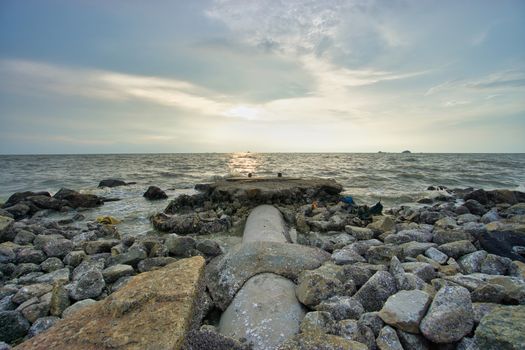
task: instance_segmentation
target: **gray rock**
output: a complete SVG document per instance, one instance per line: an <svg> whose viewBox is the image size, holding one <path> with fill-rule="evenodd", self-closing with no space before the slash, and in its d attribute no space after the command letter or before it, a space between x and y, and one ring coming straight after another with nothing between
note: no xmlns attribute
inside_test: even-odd
<svg viewBox="0 0 525 350"><path fill-rule="evenodd" d="M46 317L43 317L38 319L34 322L30 328L28 333L28 337L33 337L39 334L52 327L56 322L60 320L60 318L55 316L50 316Z"/></svg>
<svg viewBox="0 0 525 350"><path fill-rule="evenodd" d="M56 257L52 257L47 259L40 264L41 269L45 272L52 272L60 269L64 267L63 261Z"/></svg>
<svg viewBox="0 0 525 350"><path fill-rule="evenodd" d="M373 332L375 337L376 337L380 334L379 333L385 324L379 316L379 312L368 312L361 315L358 322L360 324L369 327Z"/></svg>
<svg viewBox="0 0 525 350"><path fill-rule="evenodd" d="M154 186L149 186L147 190L143 195L146 199L151 200L159 200L168 198L167 194L162 190L158 187Z"/></svg>
<svg viewBox="0 0 525 350"><path fill-rule="evenodd" d="M84 299L73 304L67 308L63 311L62 316L64 318L68 317L83 308L93 304L97 302L96 301L92 299Z"/></svg>
<svg viewBox="0 0 525 350"><path fill-rule="evenodd" d="M334 296L330 298L322 301L322 302L314 308L318 311L325 311L330 313L336 321L346 319L353 319L357 320L364 312L363 306L358 301L351 297L343 296Z"/></svg>
<svg viewBox="0 0 525 350"><path fill-rule="evenodd" d="M395 229L395 223L390 216L374 216L373 218L373 222L368 225L367 228L380 232L386 232Z"/></svg>
<svg viewBox="0 0 525 350"><path fill-rule="evenodd" d="M74 248L73 242L69 240L65 239L58 239L56 240L52 240L45 243L43 247L43 251L45 252L48 257L62 257L66 256L69 252L73 250Z"/></svg>
<svg viewBox="0 0 525 350"><path fill-rule="evenodd" d="M125 276L129 276L134 274L134 270L132 266L128 265L121 264L117 264L109 267L103 270L102 274L106 283L112 283L119 279L120 278Z"/></svg>
<svg viewBox="0 0 525 350"><path fill-rule="evenodd" d="M472 214L462 214L457 217L457 221L459 225L463 225L467 223L472 222L476 223L480 220L480 216Z"/></svg>
<svg viewBox="0 0 525 350"><path fill-rule="evenodd" d="M359 323L358 321L350 319L346 319L338 322L335 327L335 334L346 339L354 341L361 343L366 344L369 349L375 348L375 336L372 330L368 327Z"/></svg>
<svg viewBox="0 0 525 350"><path fill-rule="evenodd" d="M505 297L505 287L495 284L487 284L477 288L471 292L471 300L474 302L499 303L501 303Z"/></svg>
<svg viewBox="0 0 525 350"><path fill-rule="evenodd" d="M399 329L396 329L396 332L400 341L400 342L405 350L430 350L430 342L426 339L420 334L415 334L403 331Z"/></svg>
<svg viewBox="0 0 525 350"><path fill-rule="evenodd" d="M126 186L127 184L126 182L121 180L115 179L105 179L101 181L100 180L98 187L102 188L105 187L109 187Z"/></svg>
<svg viewBox="0 0 525 350"><path fill-rule="evenodd" d="M415 257L421 254L422 254L429 249L437 246L438 245L434 243L414 242L409 242L399 245L402 249L403 254L402 254L405 258L408 257Z"/></svg>
<svg viewBox="0 0 525 350"><path fill-rule="evenodd" d="M20 338L24 337L27 333L30 327L29 323L22 315L19 311L2 311L0 314L0 340L5 342L10 343Z"/></svg>
<svg viewBox="0 0 525 350"><path fill-rule="evenodd" d="M115 292L119 290L127 284L133 277L134 276L125 276L123 277L122 277L116 281L115 281L111 287L111 292Z"/></svg>
<svg viewBox="0 0 525 350"><path fill-rule="evenodd" d="M474 323L475 325L479 324L482 318L497 308L502 307L502 305L494 303L474 302L473 301Z"/></svg>
<svg viewBox="0 0 525 350"><path fill-rule="evenodd" d="M12 228L14 221L14 219L9 217L4 216L0 216L0 242L8 241L12 241L14 238L14 231L13 233Z"/></svg>
<svg viewBox="0 0 525 350"><path fill-rule="evenodd" d="M102 292L105 286L105 282L103 276L101 272L97 270L92 270L83 274L74 282L69 294L71 298L77 301L90 298L95 298L99 296Z"/></svg>
<svg viewBox="0 0 525 350"><path fill-rule="evenodd" d="M324 333L333 333L335 328L335 322L332 316L329 312L323 311L313 311L307 313L301 322L300 327L300 331L304 333L311 331L318 331Z"/></svg>
<svg viewBox="0 0 525 350"><path fill-rule="evenodd" d="M480 215L484 215L487 211L487 210L482 204L477 201L473 199L469 199L467 200L466 200L464 205L467 207L472 214L482 216Z"/></svg>
<svg viewBox="0 0 525 350"><path fill-rule="evenodd" d="M28 263L39 264L43 262L46 258L45 254L42 251L34 249L29 248L26 248L19 250L16 255L16 261L18 264L23 263Z"/></svg>
<svg viewBox="0 0 525 350"><path fill-rule="evenodd" d="M464 240L473 241L473 238L471 234L463 230L444 230L438 229L434 231L433 242L439 245Z"/></svg>
<svg viewBox="0 0 525 350"><path fill-rule="evenodd" d="M70 301L69 296L67 291L61 283L56 283L53 287L50 303L50 314L54 316L61 316L64 310L70 306Z"/></svg>
<svg viewBox="0 0 525 350"><path fill-rule="evenodd" d="M244 230L243 237L243 243L258 241L287 242L287 236L286 225L280 211L272 205L260 205L253 209L247 219Z"/></svg>
<svg viewBox="0 0 525 350"><path fill-rule="evenodd" d="M470 274L480 272L481 268L482 261L487 257L487 252L482 250L467 254L459 258L458 262L462 270L466 274Z"/></svg>
<svg viewBox="0 0 525 350"><path fill-rule="evenodd" d="M156 257L152 258L147 258L143 260L138 263L137 267L140 272L145 272L157 269L167 265L178 260L178 259L171 257Z"/></svg>
<svg viewBox="0 0 525 350"><path fill-rule="evenodd" d="M140 262L148 257L148 253L147 253L146 249L139 244L135 243L127 252L113 256L108 258L108 265L112 265L121 264L130 265L134 267L138 266Z"/></svg>
<svg viewBox="0 0 525 350"><path fill-rule="evenodd" d="M431 305L426 315L420 323L420 330L426 338L436 343L451 343L459 340L471 331L474 325L473 312L470 294L466 288L458 286L445 286L437 292Z"/></svg>
<svg viewBox="0 0 525 350"><path fill-rule="evenodd" d="M295 280L301 271L314 269L330 258L329 254L321 250L314 248L293 244L274 242L249 242L231 248L227 253L216 258L206 266L205 276L206 284L214 301L221 309L225 309L245 281L256 274L264 272L272 272Z"/></svg>
<svg viewBox="0 0 525 350"><path fill-rule="evenodd" d="M36 278L36 282L40 283L44 283L53 284L53 283L58 282L66 283L69 281L70 275L70 270L67 268L61 268L63 269L56 270L46 274L44 274Z"/></svg>
<svg viewBox="0 0 525 350"><path fill-rule="evenodd" d="M166 247L170 254L177 256L186 257L191 257L193 249L195 249L196 243L195 239L191 237L187 236L179 236L175 234L171 234L166 238L165 243Z"/></svg>
<svg viewBox="0 0 525 350"><path fill-rule="evenodd" d="M480 271L482 273L493 275L503 275L507 274L509 268L512 261L508 258L502 257L492 254L488 254L481 264Z"/></svg>
<svg viewBox="0 0 525 350"><path fill-rule="evenodd" d="M412 273L426 282L429 282L436 277L436 273L434 267L430 264L423 262L410 262L402 264L404 270L408 272L408 273Z"/></svg>
<svg viewBox="0 0 525 350"><path fill-rule="evenodd" d="M471 242L467 240L460 240L462 241L457 241L440 245L437 249L452 258L457 259L464 255L475 252L477 249Z"/></svg>
<svg viewBox="0 0 525 350"><path fill-rule="evenodd" d="M13 295L8 295L1 299L0 300L0 311L9 311L14 310L17 308L17 304L16 304L12 301Z"/></svg>
<svg viewBox="0 0 525 350"><path fill-rule="evenodd" d="M73 267L77 267L87 256L85 252L83 251L71 251L65 256L63 260L65 264L66 264Z"/></svg>
<svg viewBox="0 0 525 350"><path fill-rule="evenodd" d="M409 291L400 291L388 298L385 304L379 313L379 315L385 323L407 332L415 333L419 333L419 324L424 316L432 298L425 292L418 290L411 290Z"/></svg>
<svg viewBox="0 0 525 350"><path fill-rule="evenodd" d="M34 239L33 244L35 249L40 250L42 250L45 244L51 241L56 240L64 239L63 235L57 234L38 234Z"/></svg>
<svg viewBox="0 0 525 350"><path fill-rule="evenodd" d="M344 248L336 250L332 253L332 259L336 264L340 265L344 265L353 263L358 262L366 262L366 260L360 255L356 253L353 249L344 247L346 248Z"/></svg>
<svg viewBox="0 0 525 350"><path fill-rule="evenodd" d="M495 221L497 222L492 222L486 225L486 231L479 236L479 241L484 250L490 253L501 256L520 261L525 263L525 258L512 249L515 246L525 246L525 223L514 223L506 221Z"/></svg>
<svg viewBox="0 0 525 350"><path fill-rule="evenodd" d="M2 341L0 341L0 350L11 350L12 348L11 346L6 343Z"/></svg>
<svg viewBox="0 0 525 350"><path fill-rule="evenodd" d="M425 251L425 256L439 263L439 264L443 264L448 260L448 256L437 249L433 247L431 247Z"/></svg>
<svg viewBox="0 0 525 350"><path fill-rule="evenodd" d="M501 220L501 217L498 215L497 210L495 210L493 209L484 214L481 218L481 222L485 224L489 224L488 223Z"/></svg>
<svg viewBox="0 0 525 350"><path fill-rule="evenodd" d="M102 240L92 241L88 241L84 243L84 251L89 255L100 253L102 253L111 252L111 248L116 245L120 243L120 241L116 239L100 239Z"/></svg>
<svg viewBox="0 0 525 350"><path fill-rule="evenodd" d="M273 349L290 337L299 332L300 323L305 314L303 307L297 300L294 293L295 285L290 280L271 273L263 273L249 279L235 296L232 302L222 315L219 326L220 333L233 338L245 338L254 345L254 349Z"/></svg>
<svg viewBox="0 0 525 350"><path fill-rule="evenodd" d="M396 332L393 327L388 326L384 326L381 330L376 340L377 345L380 350L404 350L398 337Z"/></svg>
<svg viewBox="0 0 525 350"><path fill-rule="evenodd" d="M296 295L300 302L311 307L316 305L323 301L343 291L343 283L337 278L331 274L326 274L317 270L308 270L301 273L298 277L298 284L296 290Z"/></svg>
<svg viewBox="0 0 525 350"><path fill-rule="evenodd" d="M402 254L402 249L400 246L391 244L384 244L386 245L373 246L368 249L366 253L366 257L369 263L374 264L388 264L394 255L399 258L404 256Z"/></svg>
<svg viewBox="0 0 525 350"><path fill-rule="evenodd" d="M16 255L14 251L11 247L0 246L0 263L3 264L11 263L15 261Z"/></svg>
<svg viewBox="0 0 525 350"><path fill-rule="evenodd" d="M49 303L47 302L38 302L40 303L35 303L24 308L19 308L25 318L31 323L35 322L38 318L44 317L48 315L49 311Z"/></svg>
<svg viewBox="0 0 525 350"><path fill-rule="evenodd" d="M99 271L101 272L104 268L104 262L99 260L84 260L73 270L72 277L73 280L77 280L79 278L84 274L90 271Z"/></svg>
<svg viewBox="0 0 525 350"><path fill-rule="evenodd" d="M52 285L43 283L38 283L20 288L16 294L13 297L12 301L18 304L21 304L30 299L35 297L39 297L51 291L52 289Z"/></svg>
<svg viewBox="0 0 525 350"><path fill-rule="evenodd" d="M475 334L476 342L480 349L489 349L516 350L525 348L525 305L509 306L497 308L481 319L480 323L476 330Z"/></svg>
<svg viewBox="0 0 525 350"><path fill-rule="evenodd" d="M35 238L36 236L35 234L27 230L22 229L18 229L17 232L13 242L17 244L24 245L31 244Z"/></svg>
<svg viewBox="0 0 525 350"><path fill-rule="evenodd" d="M346 225L345 227L345 231L350 234L358 240L369 240L374 238L374 232L373 230L369 228L365 228L354 226Z"/></svg>
<svg viewBox="0 0 525 350"><path fill-rule="evenodd" d="M379 311L388 297L397 291L395 278L391 274L385 271L378 271L362 286L354 296L363 306L366 311Z"/></svg>
<svg viewBox="0 0 525 350"><path fill-rule="evenodd" d="M216 241L209 239L198 241L195 248L207 256L215 257L223 253L222 249Z"/></svg>
<svg viewBox="0 0 525 350"><path fill-rule="evenodd" d="M464 337L461 341L457 343L456 348L455 350L483 350L478 347L477 342L475 338L472 338Z"/></svg>

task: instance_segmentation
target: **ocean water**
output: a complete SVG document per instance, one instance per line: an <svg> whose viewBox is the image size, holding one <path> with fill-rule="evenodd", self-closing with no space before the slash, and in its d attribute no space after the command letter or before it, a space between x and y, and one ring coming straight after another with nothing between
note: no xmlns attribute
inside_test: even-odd
<svg viewBox="0 0 525 350"><path fill-rule="evenodd" d="M164 209L168 201L149 202L141 196L149 185L155 185L165 190L171 199L183 193L191 194L196 183L208 182L221 177L232 176L245 176L249 173L259 176L275 176L280 171L284 176L303 177L323 177L334 178L344 186L344 194L352 195L359 204L374 204L379 198L386 207L413 202L429 194L426 188L430 185L443 185L449 187L471 187L489 189L503 188L525 191L525 154L463 154L327 153L245 153L223 154L129 154L107 155L42 155L0 156L0 202L5 201L13 192L30 190L55 192L63 187L109 197L119 197L120 201L107 203L101 207L83 212L89 219L102 215L112 215L123 221L118 228L125 233L143 233L152 229L147 218L152 214ZM97 189L99 181L107 178L116 178L137 184L124 187Z"/></svg>

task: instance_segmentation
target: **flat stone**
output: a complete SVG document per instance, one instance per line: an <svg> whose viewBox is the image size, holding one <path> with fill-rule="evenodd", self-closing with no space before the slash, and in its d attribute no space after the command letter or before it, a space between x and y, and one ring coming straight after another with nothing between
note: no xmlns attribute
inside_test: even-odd
<svg viewBox="0 0 525 350"><path fill-rule="evenodd" d="M282 214L278 209L271 205L261 205L251 210L246 222L243 235L243 243L258 241L287 242L287 232L285 223Z"/></svg>
<svg viewBox="0 0 525 350"><path fill-rule="evenodd" d="M250 278L238 292L231 303L222 315L219 326L219 332L233 338L244 338L253 344L254 349L274 349L288 338L299 332L300 323L305 314L304 308L298 301L295 295L295 287L294 283L283 277L270 273L263 273Z"/></svg>
<svg viewBox="0 0 525 350"><path fill-rule="evenodd" d="M444 286L437 292L427 313L420 324L420 330L425 337L435 343L449 343L457 341L469 333L472 329L474 324L473 317L473 312L470 294L466 288L458 286Z"/></svg>
<svg viewBox="0 0 525 350"><path fill-rule="evenodd" d="M226 309L236 293L249 278L259 273L270 272L295 280L302 271L314 269L330 258L329 254L319 249L295 244L272 242L249 242L232 247L227 253L216 258L206 266L206 283L212 298L219 308Z"/></svg>
<svg viewBox="0 0 525 350"><path fill-rule="evenodd" d="M366 240L373 239L374 237L374 232L372 229L368 228L364 228L356 226L346 225L345 227L345 231L350 234L358 240Z"/></svg>
<svg viewBox="0 0 525 350"><path fill-rule="evenodd" d="M336 250L332 253L332 259L336 264L341 265L349 264L357 262L366 262L366 260L360 255L356 253L353 249L344 247L346 248L344 248Z"/></svg>
<svg viewBox="0 0 525 350"><path fill-rule="evenodd" d="M121 264L117 264L109 267L103 270L102 274L106 283L112 283L119 279L120 278L125 276L129 276L134 274L134 270L132 266L128 265Z"/></svg>
<svg viewBox="0 0 525 350"><path fill-rule="evenodd" d="M201 292L203 292L203 273L205 262L201 256L188 259L184 259L158 270L137 275L125 286L102 301L86 307L69 316L45 332L19 345L17 349L43 350L48 349L108 349L112 348L133 349L180 349L189 330L195 319L200 323L199 310Z"/></svg>
<svg viewBox="0 0 525 350"><path fill-rule="evenodd" d="M439 264L443 264L448 260L448 256L440 251L434 247L431 247L425 251L425 256L439 263Z"/></svg>
<svg viewBox="0 0 525 350"><path fill-rule="evenodd" d="M413 333L419 333L419 324L424 316L430 303L431 299L430 295L420 290L411 290L409 291L401 291L389 297L379 314L383 321L388 324L402 330Z"/></svg>
<svg viewBox="0 0 525 350"><path fill-rule="evenodd" d="M475 335L476 341L480 349L516 350L525 348L525 305L511 306L501 307L496 309L481 319L480 323L476 330Z"/></svg>
<svg viewBox="0 0 525 350"><path fill-rule="evenodd" d="M429 249L437 246L438 245L434 243L416 242L409 242L399 245L402 249L403 255L405 258L408 257L415 257L418 255L422 254Z"/></svg>
<svg viewBox="0 0 525 350"><path fill-rule="evenodd" d="M468 240L460 240L462 241L457 241L440 245L437 249L444 253L450 257L457 259L464 255L474 252L478 249Z"/></svg>

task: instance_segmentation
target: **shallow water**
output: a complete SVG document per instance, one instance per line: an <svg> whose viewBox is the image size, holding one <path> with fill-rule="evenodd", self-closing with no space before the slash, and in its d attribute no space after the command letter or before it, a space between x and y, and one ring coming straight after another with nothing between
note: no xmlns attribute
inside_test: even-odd
<svg viewBox="0 0 525 350"><path fill-rule="evenodd" d="M243 153L211 154L147 154L91 155L50 155L0 156L0 202L6 200L13 192L29 190L38 191L45 190L53 193L64 187L104 196L122 198L121 202L108 202L102 207L84 212L89 219L101 215L112 215L124 221L118 228L125 233L141 233L151 229L148 216L165 208L167 201L148 202L141 196L149 185L156 185L165 190L171 198L182 193L193 193L193 187L196 183L207 182L219 177L252 173L258 176L273 176L280 172L287 176L310 176L334 178L344 186L345 194L352 195L359 204L371 204L380 199L387 206L412 202L428 194L425 190L430 185L442 185L450 187L470 187L489 189L501 188L525 190L525 154L405 154L383 153L372 154L336 153L307 154L291 153ZM138 184L110 189L97 189L98 181L107 178L117 178Z"/></svg>

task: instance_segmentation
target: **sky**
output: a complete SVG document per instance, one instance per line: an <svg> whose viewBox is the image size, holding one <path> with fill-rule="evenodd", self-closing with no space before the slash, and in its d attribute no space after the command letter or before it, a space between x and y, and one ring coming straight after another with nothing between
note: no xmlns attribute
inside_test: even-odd
<svg viewBox="0 0 525 350"><path fill-rule="evenodd" d="M0 0L0 154L199 152L398 152L407 149L417 152L525 152L525 1L519 0L345 0L196 0L192 1L82 0Z"/></svg>

